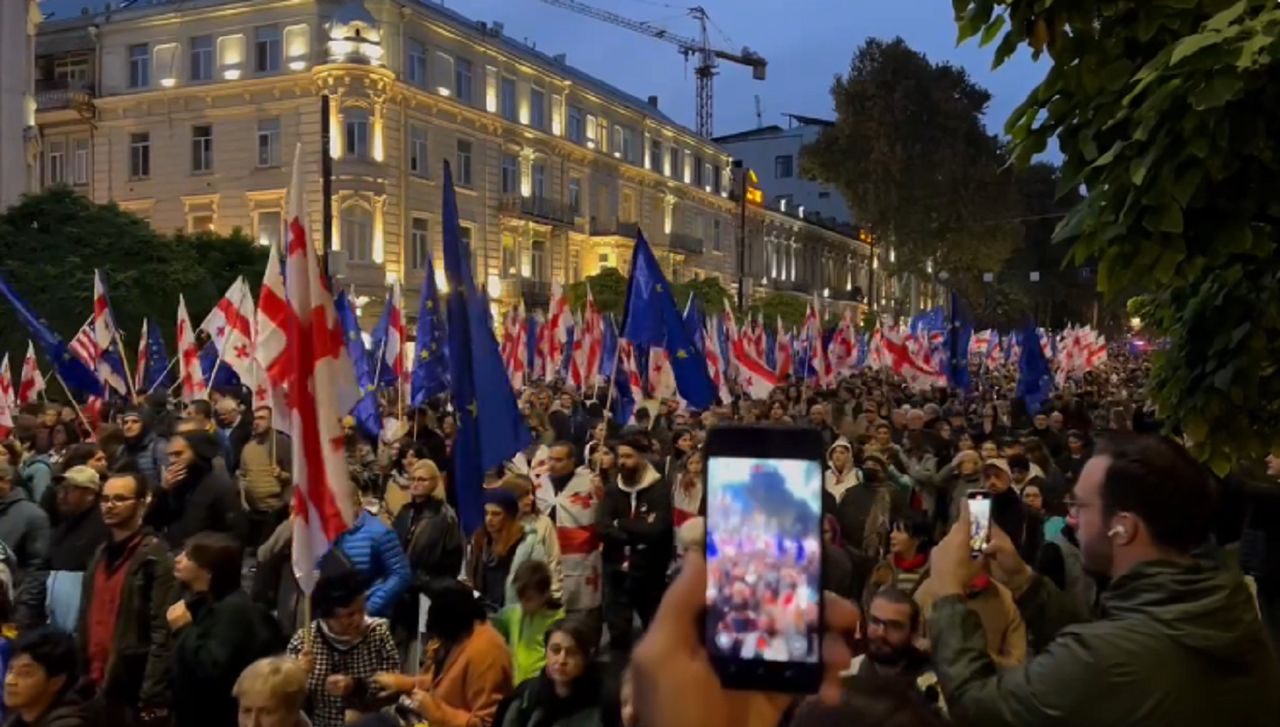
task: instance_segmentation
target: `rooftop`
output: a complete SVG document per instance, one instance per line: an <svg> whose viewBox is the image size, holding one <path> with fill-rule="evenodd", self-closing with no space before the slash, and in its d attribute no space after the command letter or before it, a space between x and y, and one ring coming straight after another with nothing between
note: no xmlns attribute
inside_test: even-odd
<svg viewBox="0 0 1280 727"><path fill-rule="evenodd" d="M428 0L406 0L425 15L474 40L496 46L503 52L555 75L559 75L592 93L657 122L677 129L693 138L698 138L696 132L666 115L646 101L566 63L498 30L500 25L474 20L452 9ZM102 16L110 10L113 20L125 20L157 13L201 7L242 3L247 0L39 0L47 23L80 19L84 22L102 22ZM344 6L344 12L351 13L351 9Z"/></svg>

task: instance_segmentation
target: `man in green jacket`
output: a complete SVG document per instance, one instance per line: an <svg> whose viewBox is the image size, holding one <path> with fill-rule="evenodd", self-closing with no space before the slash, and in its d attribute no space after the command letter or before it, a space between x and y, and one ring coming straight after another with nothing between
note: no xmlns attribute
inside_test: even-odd
<svg viewBox="0 0 1280 727"><path fill-rule="evenodd" d="M968 550L968 512L932 553L931 571L946 595L935 602L929 625L937 671L952 714L967 724L986 726L1125 725L1262 727L1280 720L1280 672L1241 574L1196 559L1191 553L1208 540L1214 501L1213 486L1201 466L1176 442L1152 436L1129 435L1104 441L1083 469L1068 503L1087 570L1111 578L1096 621L1073 611L1067 599L1044 577L1032 574L1003 533L995 532L986 554L994 574L1015 592L1033 641L1045 648L1021 667L998 672L987 654L980 621L964 604L964 588L973 566Z"/></svg>

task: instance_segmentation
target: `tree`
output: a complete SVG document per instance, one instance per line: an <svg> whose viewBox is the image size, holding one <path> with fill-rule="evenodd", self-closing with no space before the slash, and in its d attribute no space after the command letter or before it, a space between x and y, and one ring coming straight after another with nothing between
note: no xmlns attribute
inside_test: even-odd
<svg viewBox="0 0 1280 727"><path fill-rule="evenodd" d="M994 52L997 67L1025 43L1036 58L1049 54L1049 72L1007 122L1016 160L1024 164L1056 137L1064 158L1061 189L1083 188L1088 192L1057 229L1055 239L1072 242L1075 261L1098 260L1097 288L1113 301L1140 294L1143 326L1166 343L1154 356L1149 389L1160 415L1187 434L1192 451L1220 473L1268 451L1280 454L1280 229L1278 142L1274 132L1280 122L1280 11L1273 0L1120 0L1108 3L1074 0L953 0L961 41L980 34L983 44L1003 35Z"/></svg>
<svg viewBox="0 0 1280 727"><path fill-rule="evenodd" d="M750 311L753 318L757 312L762 315L763 323L766 328L776 328L777 321L780 317L784 327L799 329L803 324L809 301L796 295L779 292L771 292L752 305ZM739 321L739 325L745 325L749 322L745 317Z"/></svg>
<svg viewBox="0 0 1280 727"><path fill-rule="evenodd" d="M190 314L197 323L240 274L257 286L263 276L267 251L237 231L228 236L210 234L169 236L156 232L144 220L112 204L98 205L62 186L38 195L28 195L0 216L0 273L57 333L70 340L92 312L93 269L104 271L116 321L127 341L131 359L143 316L149 316L161 326L172 349L178 293L184 294ZM9 310L0 314L0 352L8 351L12 360L21 361L28 333Z"/></svg>
<svg viewBox="0 0 1280 727"><path fill-rule="evenodd" d="M603 314L613 314L620 325L626 296L628 280L616 267L604 267L595 275L587 276L584 280L566 285L566 291L571 309L580 312L585 306L588 287L598 310Z"/></svg>
<svg viewBox="0 0 1280 727"><path fill-rule="evenodd" d="M672 284L675 301L682 312L691 294L697 296L698 303L704 315L712 316L722 314L726 300L732 304L732 294L717 278L700 278L681 283Z"/></svg>
<svg viewBox="0 0 1280 727"><path fill-rule="evenodd" d="M802 155L802 173L836 186L849 202L854 218L894 246L898 269L924 276L929 268L948 273L948 283L970 298L980 294L981 273L998 270L1018 239L1018 226L1010 221L1017 206L1010 172L1004 169L1006 158L999 141L985 130L981 121L991 94L971 81L965 71L948 64L934 64L899 38L889 41L870 39L854 54L848 75L836 78L831 90L836 112L836 123L823 131Z"/></svg>

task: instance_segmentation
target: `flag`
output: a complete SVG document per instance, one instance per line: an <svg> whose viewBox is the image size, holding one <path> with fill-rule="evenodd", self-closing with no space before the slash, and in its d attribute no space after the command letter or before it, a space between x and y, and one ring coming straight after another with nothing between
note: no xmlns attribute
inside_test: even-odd
<svg viewBox="0 0 1280 727"><path fill-rule="evenodd" d="M13 431L15 424L13 416L16 405L16 400L9 362L9 356L6 352L0 362L0 440L6 439Z"/></svg>
<svg viewBox="0 0 1280 727"><path fill-rule="evenodd" d="M198 346L185 304L184 297L180 292L177 317L177 343L179 359L179 376L181 384L181 397L186 402L206 398L206 381L201 358L201 352Z"/></svg>
<svg viewBox="0 0 1280 727"><path fill-rule="evenodd" d="M813 298L808 305L802 335L804 339L810 368L814 373L817 384L820 388L831 388L834 384L835 376L827 358L818 308L818 299L816 291Z"/></svg>
<svg viewBox="0 0 1280 727"><path fill-rule="evenodd" d="M135 359L134 379L133 386L136 392L147 392L145 385L148 367L147 366L147 347L149 340L149 336L148 332L149 328L148 320L145 317L142 322L142 327L138 343L137 353Z"/></svg>
<svg viewBox="0 0 1280 727"><path fill-rule="evenodd" d="M727 404L732 400L727 383L728 378L723 366L724 356L718 333L715 329L719 327L714 320L708 319L705 323L706 329L704 337L706 344L705 351L709 376L722 404Z"/></svg>
<svg viewBox="0 0 1280 727"><path fill-rule="evenodd" d="M139 384L135 389L140 392L148 393L157 388L167 389L172 383L172 375L168 370L170 362L160 328L148 319L144 319L140 342L137 380Z"/></svg>
<svg viewBox="0 0 1280 727"><path fill-rule="evenodd" d="M595 304L593 295L588 285L585 305L580 324L575 328L569 379L584 395L594 386L596 377L600 372L600 363L603 356L603 320Z"/></svg>
<svg viewBox="0 0 1280 727"><path fill-rule="evenodd" d="M308 221L301 170L301 144L297 144L288 194L288 230L284 278L288 309L284 318L286 363L273 368L284 377L272 380L272 386L287 386L293 473L293 529L292 564L302 592L309 595L315 587L317 564L334 540L349 528L357 516L354 492L348 475L340 418L354 407L358 393L353 366L346 353L341 327L316 254L315 243L304 224ZM272 372L274 362L269 362L266 369Z"/></svg>
<svg viewBox="0 0 1280 727"><path fill-rule="evenodd" d="M777 329L775 344L776 375L779 380L783 380L792 373L793 365L792 339L783 327L780 315L778 315L776 323Z"/></svg>
<svg viewBox="0 0 1280 727"><path fill-rule="evenodd" d="M571 330L573 323L568 299L559 283L552 283L551 300L546 327L548 331L545 337L543 346L545 363L544 378L548 381L559 376L570 341Z"/></svg>
<svg viewBox="0 0 1280 727"><path fill-rule="evenodd" d="M516 305L512 306L504 317L503 330L503 341L500 353L513 390L519 391L524 388L527 370L525 355L527 348L527 323L522 300Z"/></svg>
<svg viewBox="0 0 1280 727"><path fill-rule="evenodd" d="M636 403L643 398L643 390L632 346L628 341L619 338L617 366L614 372L613 381L616 391L613 401L613 420L623 427L631 422Z"/></svg>
<svg viewBox="0 0 1280 727"><path fill-rule="evenodd" d="M199 358L201 369L207 390L233 391L239 389L243 383L238 375L219 355L217 349L211 341L207 341L200 350Z"/></svg>
<svg viewBox="0 0 1280 727"><path fill-rule="evenodd" d="M605 314L603 321L603 335L600 374L606 381L612 380L614 370L619 354L618 346L619 342L616 325L612 314Z"/></svg>
<svg viewBox="0 0 1280 727"><path fill-rule="evenodd" d="M358 393L358 398L351 412L360 431L370 442L376 442L381 434L383 427L378 405L377 388L370 370L370 359L356 317L354 309L351 305L346 291L342 291L334 299L335 314L341 326L348 358L352 362Z"/></svg>
<svg viewBox="0 0 1280 727"><path fill-rule="evenodd" d="M374 382L381 387L396 387L403 377L403 367L405 332L402 308L400 283L396 279L389 288L383 312L373 332L372 339L372 349L374 353Z"/></svg>
<svg viewBox="0 0 1280 727"><path fill-rule="evenodd" d="M17 314L21 322L35 341L39 343L47 358L52 362L55 372L67 387L78 390L87 395L101 395L102 389L93 368L85 366L81 361L71 354L62 339L31 311L4 279L0 276L0 296L6 299Z"/></svg>
<svg viewBox="0 0 1280 727"><path fill-rule="evenodd" d="M683 319L686 332L696 352L700 355L707 348L703 332L703 314L697 301L697 296L691 292L683 313Z"/></svg>
<svg viewBox="0 0 1280 727"><path fill-rule="evenodd" d="M1049 399L1052 389L1051 373L1043 349L1039 344L1039 334L1033 324L1027 324L1017 335L1020 339L1021 356L1019 360L1019 375L1014 397L1023 399L1028 415L1033 415L1039 412L1045 400Z"/></svg>
<svg viewBox="0 0 1280 727"><path fill-rule="evenodd" d="M734 356L737 362L737 381L743 396L752 399L762 400L767 398L779 382L775 373L764 364L747 345L746 337L739 336L733 340Z"/></svg>
<svg viewBox="0 0 1280 727"><path fill-rule="evenodd" d="M951 387L966 391L970 388L969 354L973 332L973 322L967 306L954 290L951 294L951 323L946 335L947 357L947 367L946 372L948 383Z"/></svg>
<svg viewBox="0 0 1280 727"><path fill-rule="evenodd" d="M441 299L438 291L432 263L429 256L426 260L416 328L416 345L411 387L411 405L416 408L425 405L427 400L448 390L448 360L445 345L445 334L441 308Z"/></svg>
<svg viewBox="0 0 1280 727"><path fill-rule="evenodd" d="M39 369L34 350L34 345L29 339L27 352L24 359L17 394L17 401L19 406L24 406L38 401L40 395L45 389L45 384L43 376Z"/></svg>
<svg viewBox="0 0 1280 727"><path fill-rule="evenodd" d="M210 340L219 357L236 375L239 380L252 388L256 388L255 341L254 327L256 316L251 290L243 277L239 277L205 318L200 328L210 335ZM219 382L211 382L211 386L219 386Z"/></svg>
<svg viewBox="0 0 1280 727"><path fill-rule="evenodd" d="M626 300L622 336L638 347L662 347L668 355L673 375L679 392L692 409L706 410L716 398L704 361L693 348L666 280L644 236L638 233L634 248Z"/></svg>
<svg viewBox="0 0 1280 727"><path fill-rule="evenodd" d="M109 302L105 281L100 270L94 270L94 310L92 318L93 328L93 341L95 348L95 369L101 382L122 395L129 393L129 383L124 364L123 352L119 350L119 336Z"/></svg>
<svg viewBox="0 0 1280 727"><path fill-rule="evenodd" d="M270 406L273 414L273 429L287 433L291 424L287 402L288 358L285 354L289 311L286 295L281 257L281 243L272 243L270 247L255 318L255 361L254 406Z"/></svg>
<svg viewBox="0 0 1280 727"><path fill-rule="evenodd" d="M932 387L946 385L946 376L921 359L919 352L913 351L909 342L910 334L903 330L891 331L881 332L881 347L883 351L883 363L897 374L903 377L911 388L919 390L926 390Z"/></svg>
<svg viewBox="0 0 1280 727"><path fill-rule="evenodd" d="M462 525L468 534L481 526L483 519L482 487L484 470L495 467L529 445L532 439L505 374L492 328L487 325L488 313L486 301L476 289L470 263L470 251L461 236L457 203L450 166L445 161L443 175L442 226L445 272L449 287L445 303L450 370L450 390L457 420L457 430L452 451L452 482L456 493Z"/></svg>
<svg viewBox="0 0 1280 727"><path fill-rule="evenodd" d="M650 347L648 361L648 388L651 396L658 399L669 399L675 397L678 390L670 360L665 349L658 347Z"/></svg>

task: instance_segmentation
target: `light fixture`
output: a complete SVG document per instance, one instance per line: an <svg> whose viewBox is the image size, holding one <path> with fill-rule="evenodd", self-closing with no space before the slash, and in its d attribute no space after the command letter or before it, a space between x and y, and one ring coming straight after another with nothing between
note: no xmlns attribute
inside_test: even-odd
<svg viewBox="0 0 1280 727"><path fill-rule="evenodd" d="M447 97L451 96L452 92L450 88L443 86L438 86L436 90L439 95Z"/></svg>
<svg viewBox="0 0 1280 727"><path fill-rule="evenodd" d="M176 84L176 79L172 77L167 77L159 80L160 85L165 88L173 88Z"/></svg>
<svg viewBox="0 0 1280 727"><path fill-rule="evenodd" d="M830 297L830 288L828 287L823 289L823 297L825 298Z"/></svg>
<svg viewBox="0 0 1280 727"><path fill-rule="evenodd" d="M238 80L241 76L241 69L230 68L223 71L223 75L224 79L229 80Z"/></svg>
<svg viewBox="0 0 1280 727"><path fill-rule="evenodd" d="M289 68L294 71L300 71L306 68L306 61L301 59L297 60L294 60L289 63Z"/></svg>
<svg viewBox="0 0 1280 727"><path fill-rule="evenodd" d="M1142 321L1139 316L1131 317L1129 321L1131 328L1136 329L1140 329L1142 325Z"/></svg>
<svg viewBox="0 0 1280 727"><path fill-rule="evenodd" d="M434 273L435 280L438 291L441 294L447 294L449 291L447 276L442 268L437 268Z"/></svg>
<svg viewBox="0 0 1280 727"><path fill-rule="evenodd" d="M486 288L490 299L493 300L500 298L501 294L501 280L495 275L489 275L487 281Z"/></svg>

